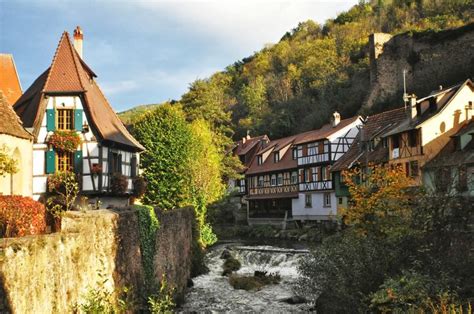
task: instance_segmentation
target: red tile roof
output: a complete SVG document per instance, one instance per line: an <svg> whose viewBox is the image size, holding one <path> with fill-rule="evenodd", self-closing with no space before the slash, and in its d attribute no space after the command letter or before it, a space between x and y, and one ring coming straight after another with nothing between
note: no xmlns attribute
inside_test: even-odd
<svg viewBox="0 0 474 314"><path fill-rule="evenodd" d="M350 118L342 120L337 124L334 128L331 123L325 125L319 129L303 133L298 135L298 140L294 144L301 144L316 141L327 138L333 133L338 131L352 123L357 120L360 116L355 116Z"/></svg>
<svg viewBox="0 0 474 314"><path fill-rule="evenodd" d="M5 101L11 105L15 103L22 94L21 84L17 73L14 61L13 56L9 54L0 54L0 91L2 91L4 95Z"/></svg>
<svg viewBox="0 0 474 314"><path fill-rule="evenodd" d="M40 75L37 79L23 95L14 105L15 110L22 120L26 127L32 127L34 135L37 136L41 125L46 106L46 101L45 96L56 93L69 93L83 95L84 99L84 109L88 118L89 123L94 127L93 130L97 131L97 136L105 142L115 143L128 149L139 151L144 150L143 146L135 140L122 123L110 105L97 84L94 80L95 75L79 56L73 47L67 32L63 32L50 68Z"/></svg>
<svg viewBox="0 0 474 314"><path fill-rule="evenodd" d="M9 103L7 103L6 98L1 90L0 93L0 134L5 134L13 136L20 138L28 139L32 139L32 135L25 130L22 125L21 121Z"/></svg>
<svg viewBox="0 0 474 314"><path fill-rule="evenodd" d="M246 154L253 148L262 140L266 140L269 141L267 135L263 135L261 136L250 138L246 138L245 142L242 140L237 141L234 150L234 154L237 155L244 155Z"/></svg>

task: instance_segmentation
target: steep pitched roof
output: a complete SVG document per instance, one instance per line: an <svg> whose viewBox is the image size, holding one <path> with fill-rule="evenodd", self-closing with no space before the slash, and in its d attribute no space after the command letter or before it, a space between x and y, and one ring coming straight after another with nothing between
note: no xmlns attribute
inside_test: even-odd
<svg viewBox="0 0 474 314"><path fill-rule="evenodd" d="M406 113L404 108L400 108L367 117L367 118L363 127L347 152L331 167L332 171L339 171L350 168L353 164L366 162L373 163L384 163L388 158L388 148L384 147L382 142L377 143L373 151L368 152L364 149L362 149L362 141L361 136L364 136L364 141L369 141L379 137L385 132L397 127L400 123L406 119Z"/></svg>
<svg viewBox="0 0 474 314"><path fill-rule="evenodd" d="M260 141L265 139L269 140L266 134L261 136L259 136L251 138L247 138L245 141L241 140L237 141L234 150L234 154L237 155L244 155L246 154L257 145Z"/></svg>
<svg viewBox="0 0 474 314"><path fill-rule="evenodd" d="M328 137L332 134L351 124L359 118L358 115L350 118L341 120L334 128L330 122L319 129L306 132L298 135L298 139L295 143L296 145L320 140Z"/></svg>
<svg viewBox="0 0 474 314"><path fill-rule="evenodd" d="M0 91L3 91L5 101L11 105L13 105L22 94L21 86L18 74L15 65L13 57L11 54L0 54Z"/></svg>
<svg viewBox="0 0 474 314"><path fill-rule="evenodd" d="M95 74L81 59L72 45L67 32L63 32L51 65L44 73L40 75L19 100L15 103L14 107L17 113L23 121L25 127L32 128L35 136L39 135L38 134L45 111L46 105L46 101L45 96L60 93L68 94L69 93L81 96L84 101L84 109L88 118L89 123L93 126L99 139L112 144L114 143L124 147L138 151L144 150L143 146L135 140L122 123L112 108L97 84L94 80Z"/></svg>
<svg viewBox="0 0 474 314"><path fill-rule="evenodd" d="M11 105L7 102L5 97L2 91L0 91L0 134L5 134L17 137L19 138L30 139L32 138L32 135L26 131L23 127L21 122L19 118L16 114Z"/></svg>

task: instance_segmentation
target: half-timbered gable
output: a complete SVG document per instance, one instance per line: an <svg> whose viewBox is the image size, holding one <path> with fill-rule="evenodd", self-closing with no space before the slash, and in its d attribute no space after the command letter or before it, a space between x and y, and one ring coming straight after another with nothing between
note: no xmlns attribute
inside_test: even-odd
<svg viewBox="0 0 474 314"><path fill-rule="evenodd" d="M34 135L33 156L33 194L37 198L45 192L48 175L60 171L74 171L81 180L82 193L98 195L111 192L111 176L118 173L125 176L128 181L128 192L132 190L132 178L138 174L139 153L145 149L131 136L115 113L103 94L94 79L96 75L81 58L82 51L78 52L71 42L68 33L64 32L61 37L57 49L50 67L38 77L14 105L14 109L21 119L24 125ZM80 137L81 142L74 151L57 150L51 143L52 136L61 132L73 133ZM78 46L82 48L82 31L77 27L75 35Z"/></svg>

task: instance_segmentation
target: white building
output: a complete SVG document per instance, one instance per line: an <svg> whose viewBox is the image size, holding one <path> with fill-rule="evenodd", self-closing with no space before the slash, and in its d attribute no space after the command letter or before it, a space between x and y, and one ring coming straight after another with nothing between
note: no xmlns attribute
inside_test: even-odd
<svg viewBox="0 0 474 314"><path fill-rule="evenodd" d="M96 75L82 59L82 31L78 26L74 32L74 47L67 32L63 33L50 67L36 79L15 104L14 108L24 125L34 136L33 153L33 197L37 199L46 192L48 176L58 171L74 171L80 177L81 193L84 195L105 197L114 196L111 189L111 179L113 175L122 174L128 182L127 192L131 193L133 189L132 179L138 174L139 154L144 149L129 133L111 107L94 79ZM81 137L82 143L73 151L58 150L50 142L51 136L60 132L73 132Z"/></svg>

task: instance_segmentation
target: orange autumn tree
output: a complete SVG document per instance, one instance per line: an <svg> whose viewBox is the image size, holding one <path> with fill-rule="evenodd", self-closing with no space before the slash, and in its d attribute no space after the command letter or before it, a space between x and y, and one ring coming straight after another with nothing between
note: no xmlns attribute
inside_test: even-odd
<svg viewBox="0 0 474 314"><path fill-rule="evenodd" d="M386 234L389 232L395 232L402 227L409 217L411 213L410 200L413 195L410 187L413 183L412 179L406 176L405 173L401 167L392 167L376 165L370 165L364 169L359 168L343 171L344 182L348 187L351 199L348 208L342 212L343 219L345 224L353 226L363 234L373 233L378 234Z"/></svg>

